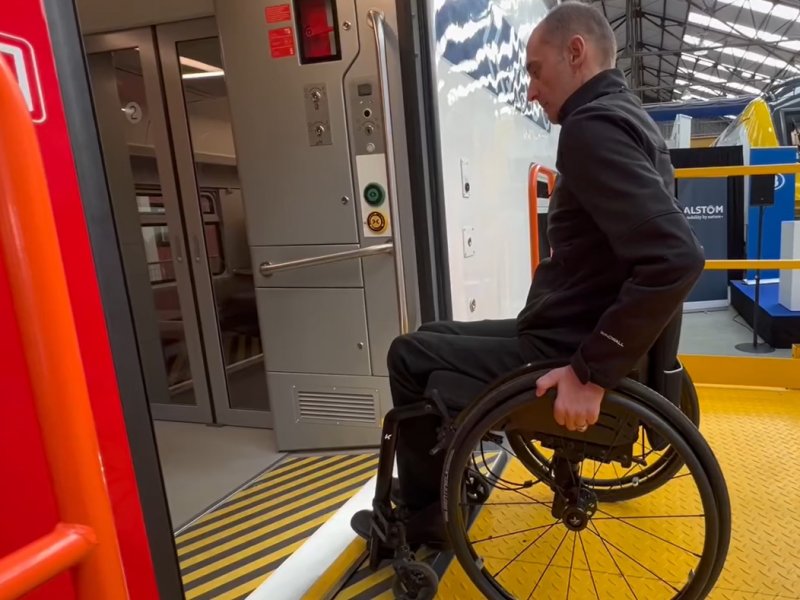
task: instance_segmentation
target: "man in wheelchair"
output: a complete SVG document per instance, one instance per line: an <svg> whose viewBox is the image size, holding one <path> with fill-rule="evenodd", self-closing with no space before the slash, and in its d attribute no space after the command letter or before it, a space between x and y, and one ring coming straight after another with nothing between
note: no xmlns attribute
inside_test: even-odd
<svg viewBox="0 0 800 600"><path fill-rule="evenodd" d="M585 432L597 421L605 391L633 372L669 324L679 323L681 305L703 270L704 254L673 194L674 178L669 152L659 131L615 67L616 45L613 31L601 13L589 5L567 2L555 7L532 33L527 46L527 68L530 78L528 101L539 103L551 121L561 126L557 159L558 181L549 203L548 234L552 254L538 265L525 305L515 320L431 323L394 341L387 356L394 407L417 405L425 396L432 373L451 372L488 384L526 364L564 358L565 366L550 370L536 382L536 395L555 389L554 420L569 432ZM392 500L407 510L406 535L409 545L447 543L440 505L440 483L445 452L430 453L439 441L440 415L425 414L398 422L396 445L398 480L393 483ZM373 511L362 511L354 516L353 527L364 538L370 537ZM449 410L459 410L472 398L460 398L456 392L446 403Z"/></svg>

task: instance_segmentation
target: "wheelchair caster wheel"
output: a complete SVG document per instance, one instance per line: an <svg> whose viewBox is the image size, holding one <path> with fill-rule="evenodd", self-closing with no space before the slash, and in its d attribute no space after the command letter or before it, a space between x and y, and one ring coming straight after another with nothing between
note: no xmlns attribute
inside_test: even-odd
<svg viewBox="0 0 800 600"><path fill-rule="evenodd" d="M438 576L431 566L422 562L412 561L398 567L392 588L395 598L402 600L431 600L435 597L438 586Z"/></svg>

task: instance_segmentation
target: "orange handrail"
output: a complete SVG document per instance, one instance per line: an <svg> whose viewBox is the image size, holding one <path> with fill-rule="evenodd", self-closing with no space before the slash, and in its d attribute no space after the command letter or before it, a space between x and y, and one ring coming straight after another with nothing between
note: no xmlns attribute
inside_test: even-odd
<svg viewBox="0 0 800 600"><path fill-rule="evenodd" d="M18 323L59 514L63 521L90 527L98 544L75 568L75 581L79 599L124 600L128 597L113 514L105 481L98 443L47 183L35 129L16 81L4 61L0 60L0 113L4 118L0 130L0 254L6 264L16 317ZM12 554L3 564L6 568L21 568ZM38 583L46 582L46 572L34 571Z"/></svg>
<svg viewBox="0 0 800 600"><path fill-rule="evenodd" d="M43 582L84 560L97 542L93 532L90 528L78 525L58 524L53 531L0 560L0 600L13 600L33 590Z"/></svg>
<svg viewBox="0 0 800 600"><path fill-rule="evenodd" d="M538 182L540 174L545 175L547 179L548 195L552 194L556 180L556 172L540 164L532 164L529 169L528 192L529 226L531 270L532 277L540 261L539 250L538 205Z"/></svg>

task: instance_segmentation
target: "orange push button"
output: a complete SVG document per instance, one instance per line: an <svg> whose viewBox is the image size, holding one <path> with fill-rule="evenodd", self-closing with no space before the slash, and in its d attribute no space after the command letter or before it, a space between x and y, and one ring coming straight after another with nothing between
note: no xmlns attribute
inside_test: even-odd
<svg viewBox="0 0 800 600"><path fill-rule="evenodd" d="M367 225L372 232L378 233L383 231L386 227L386 220L385 216L381 212L374 211L368 214L367 221Z"/></svg>

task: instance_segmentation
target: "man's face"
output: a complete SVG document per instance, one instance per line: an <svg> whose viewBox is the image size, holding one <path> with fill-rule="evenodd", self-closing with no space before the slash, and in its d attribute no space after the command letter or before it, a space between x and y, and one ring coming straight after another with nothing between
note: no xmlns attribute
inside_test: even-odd
<svg viewBox="0 0 800 600"><path fill-rule="evenodd" d="M530 78L528 93L528 101L539 103L552 123L558 123L558 114L563 104L580 85L579 66L584 56L575 56L575 39L562 45L549 40L541 27L537 27L533 32L527 45L527 68ZM578 40L578 53L582 55L584 50L582 40Z"/></svg>

